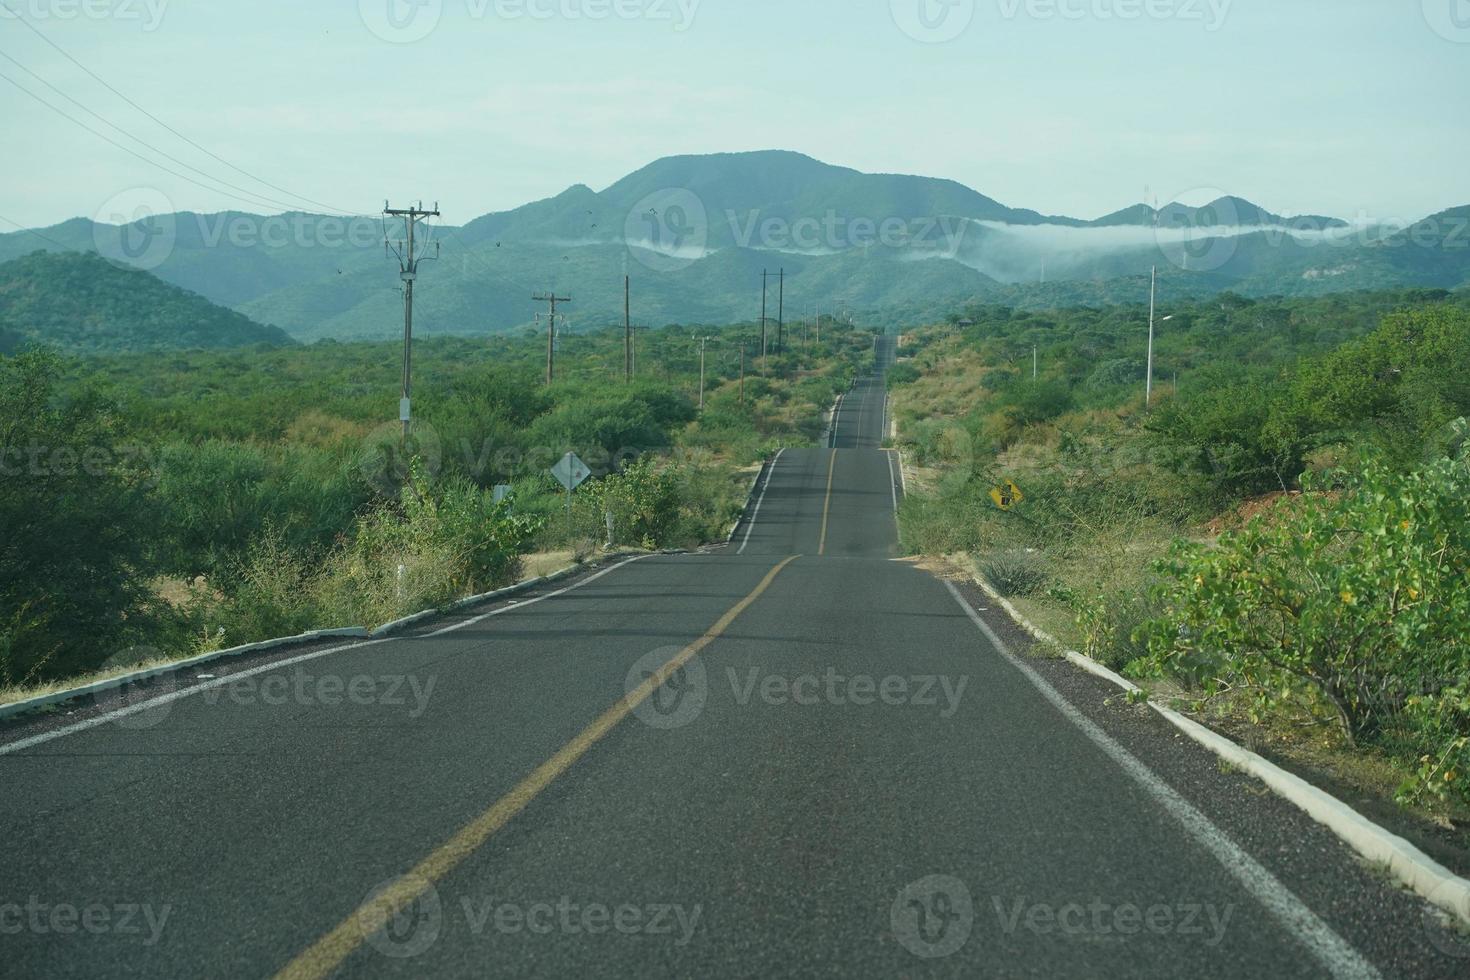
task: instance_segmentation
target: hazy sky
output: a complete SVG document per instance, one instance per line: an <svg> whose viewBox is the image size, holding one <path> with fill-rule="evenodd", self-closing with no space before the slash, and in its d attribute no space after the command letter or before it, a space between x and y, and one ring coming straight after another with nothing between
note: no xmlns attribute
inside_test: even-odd
<svg viewBox="0 0 1470 980"><path fill-rule="evenodd" d="M172 127L230 162L288 191L350 211L375 212L386 198L438 200L452 223L557 193L579 181L599 189L656 158L669 154L783 148L864 170L919 173L956 179L1011 206L1091 218L1157 194L1161 200L1237 194L1283 213L1322 212L1348 218L1414 218L1470 200L1470 0L310 0L0 0L81 63ZM96 213L113 194L153 187L179 209L279 211L280 207L198 187L116 149L0 80L5 141L0 216L28 226ZM20 23L0 18L1 72L102 133L151 156L17 67L17 61L107 120L202 171L270 198L290 200L213 160L126 104Z"/></svg>

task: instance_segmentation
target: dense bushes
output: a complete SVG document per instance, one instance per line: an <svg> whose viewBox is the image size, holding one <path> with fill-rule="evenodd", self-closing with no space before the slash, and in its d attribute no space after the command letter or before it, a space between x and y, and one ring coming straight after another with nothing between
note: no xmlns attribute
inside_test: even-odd
<svg viewBox="0 0 1470 980"><path fill-rule="evenodd" d="M168 617L147 586L154 564L149 548L157 530L146 495L146 456L133 441L116 406L90 388L63 394L58 388L59 361L46 353L33 352L0 359L0 576L0 685L66 674L123 648L147 641L166 626Z"/></svg>
<svg viewBox="0 0 1470 980"><path fill-rule="evenodd" d="M1159 591L1165 610L1145 628L1150 654L1147 666L1156 673L1185 678L1206 693L1250 691L1262 710L1306 694L1327 704L1346 737L1409 751L1429 765L1411 789L1417 793L1452 788L1469 799L1470 752L1467 747L1470 671L1470 452L1404 472L1375 457L1237 532L1223 535L1216 545L1180 544L1158 570L1168 578Z"/></svg>

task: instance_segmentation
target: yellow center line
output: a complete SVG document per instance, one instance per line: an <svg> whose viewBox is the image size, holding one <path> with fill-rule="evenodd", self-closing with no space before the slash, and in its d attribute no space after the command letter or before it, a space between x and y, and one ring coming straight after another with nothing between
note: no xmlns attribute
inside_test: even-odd
<svg viewBox="0 0 1470 980"><path fill-rule="evenodd" d="M827 536L834 468L837 454L835 448L831 453L824 506L818 552L819 556L825 554L825 544Z"/></svg>
<svg viewBox="0 0 1470 980"><path fill-rule="evenodd" d="M276 975L276 980L314 980L328 976L353 952L397 914L455 868L532 802L538 795L658 689L674 673L718 637L770 586L777 576L799 556L791 556L773 568L750 594L725 613L704 635L681 650L658 671L625 696L509 792L392 884L374 895L317 942L297 956Z"/></svg>

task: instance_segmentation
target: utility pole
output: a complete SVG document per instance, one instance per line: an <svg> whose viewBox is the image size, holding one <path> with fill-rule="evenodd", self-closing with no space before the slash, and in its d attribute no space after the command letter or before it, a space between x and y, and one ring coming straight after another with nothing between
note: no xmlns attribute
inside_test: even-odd
<svg viewBox="0 0 1470 980"><path fill-rule="evenodd" d="M703 412L705 401L705 353L708 337L699 337L700 345L700 371L699 394L699 410Z"/></svg>
<svg viewBox="0 0 1470 980"><path fill-rule="evenodd" d="M740 347L740 404L743 406L745 402L745 364L746 348L743 342Z"/></svg>
<svg viewBox="0 0 1470 980"><path fill-rule="evenodd" d="M556 326L556 303L561 302L566 303L571 302L571 297L559 297L554 290L548 294L538 293L533 295L533 301L549 302L550 306L546 364L546 385L552 385L554 378L554 365Z"/></svg>
<svg viewBox="0 0 1470 980"><path fill-rule="evenodd" d="M1037 346L1033 346L1033 382L1038 381L1039 367L1039 355Z"/></svg>
<svg viewBox="0 0 1470 980"><path fill-rule="evenodd" d="M777 348L779 352L785 353L784 336L784 267L779 271L778 290L778 339Z"/></svg>
<svg viewBox="0 0 1470 980"><path fill-rule="evenodd" d="M631 382L633 374L632 345L632 331L630 315L630 278L625 274L625 381Z"/></svg>
<svg viewBox="0 0 1470 980"><path fill-rule="evenodd" d="M762 278L762 296L760 329L761 351L761 371L763 377L766 372L767 340L767 304L768 272L763 269Z"/></svg>
<svg viewBox="0 0 1470 980"><path fill-rule="evenodd" d="M1149 325L1146 374L1146 392L1145 409L1147 410L1151 404L1151 398L1153 374L1153 358L1155 323L1157 266L1154 266L1151 273Z"/></svg>
<svg viewBox="0 0 1470 980"><path fill-rule="evenodd" d="M400 278L404 285L404 333L400 417L403 429L402 437L405 447L409 438L411 425L411 357L413 294L419 263L423 257L416 242L416 227L422 221L440 214L437 203L432 211L423 209L421 202L406 209L393 209L386 200L384 210L385 222L384 239L385 253L391 251L398 259L400 266ZM405 238L395 243L389 240L386 230L386 217L403 218L406 231ZM435 243L434 260L439 256L438 244Z"/></svg>

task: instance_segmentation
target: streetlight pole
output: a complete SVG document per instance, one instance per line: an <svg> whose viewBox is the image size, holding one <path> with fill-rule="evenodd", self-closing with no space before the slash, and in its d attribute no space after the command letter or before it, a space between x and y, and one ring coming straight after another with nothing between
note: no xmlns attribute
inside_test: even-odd
<svg viewBox="0 0 1470 980"><path fill-rule="evenodd" d="M1147 410L1151 403L1153 372L1156 300L1157 267L1153 266L1151 274L1150 305L1146 376L1146 390L1145 409Z"/></svg>

